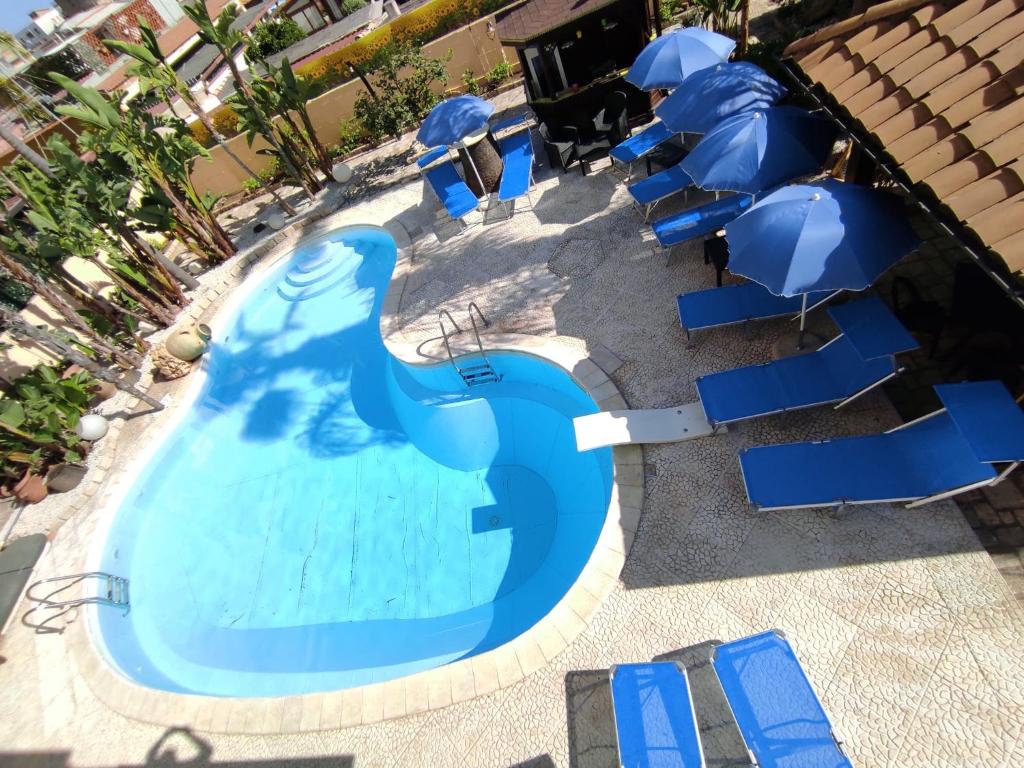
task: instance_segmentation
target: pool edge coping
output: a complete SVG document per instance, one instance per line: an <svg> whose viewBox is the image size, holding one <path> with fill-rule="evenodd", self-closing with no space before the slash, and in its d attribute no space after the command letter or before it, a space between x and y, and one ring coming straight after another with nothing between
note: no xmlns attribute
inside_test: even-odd
<svg viewBox="0 0 1024 768"><path fill-rule="evenodd" d="M585 630L617 583L639 523L644 495L643 451L639 445L613 447L613 476L608 510L594 549L571 588L543 618L516 638L482 654L388 681L343 690L276 697L219 697L163 691L136 684L118 671L92 636L92 620L74 622L65 635L73 662L90 689L107 707L133 720L165 726L187 726L201 731L230 734L275 735L367 725L443 708L512 687L552 662ZM486 332L487 350L525 352L554 364L566 372L604 411L628 408L616 384L587 353L569 342L569 337ZM204 322L230 307L231 300L218 301L226 292L272 267L301 240L345 227L344 210L308 228L309 221L296 222L237 258L236 262L188 313L187 319ZM352 226L369 226L387 231L397 243L397 261L380 314L381 336L390 353L406 363L438 362L419 353L417 344L402 340L399 317L412 256L410 239L403 226L394 220L383 227L351 221ZM125 482L124 471L98 493L89 516L94 525ZM159 430L180 413L176 406L146 430ZM88 559L90 547L83 547L76 557Z"/></svg>

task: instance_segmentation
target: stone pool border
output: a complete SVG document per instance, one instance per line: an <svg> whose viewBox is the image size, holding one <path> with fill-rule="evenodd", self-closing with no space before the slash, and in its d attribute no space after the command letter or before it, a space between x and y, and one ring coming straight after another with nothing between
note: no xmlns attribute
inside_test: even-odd
<svg viewBox="0 0 1024 768"><path fill-rule="evenodd" d="M441 708L511 687L549 663L567 648L586 627L616 585L638 525L644 496L643 454L639 445L613 448L613 485L605 522L591 556L569 591L543 619L517 638L483 654L398 679L345 690L280 697L234 698L171 693L140 686L117 672L91 637L93 619L71 623L65 635L72 659L90 689L107 706L124 716L144 722L218 733L265 735L334 729L374 723ZM238 257L195 302L188 319L206 321L227 308L221 297L247 277L269 269L301 239L361 223L357 212L345 210L311 226L309 220L296 222ZM525 352L545 359L564 369L605 411L628 407L615 384L588 354L564 337L485 333L486 349ZM381 314L381 333L391 353L408 362L436 361L424 348L402 338L399 315L412 262L411 241L401 224L393 220L383 227L397 240L398 259ZM104 531L112 515L109 508L130 481L128 471L101 489L87 527ZM171 406L146 429L153 435L170 428L185 409ZM84 571L94 554L82 547L76 555ZM187 406L201 381L190 381L181 404Z"/></svg>

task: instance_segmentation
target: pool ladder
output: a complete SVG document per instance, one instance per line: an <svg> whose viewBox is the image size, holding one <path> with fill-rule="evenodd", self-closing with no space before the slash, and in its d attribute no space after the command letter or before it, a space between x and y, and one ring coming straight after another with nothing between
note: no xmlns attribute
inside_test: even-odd
<svg viewBox="0 0 1024 768"><path fill-rule="evenodd" d="M127 579L104 572L96 571L48 578L39 580L30 585L26 593L27 598L46 608L70 608L86 604L99 604L122 608L126 615L130 607L129 594L129 584ZM99 581L99 594L64 600L54 600L54 596L75 585L93 579ZM33 595L33 590L43 584L62 584L44 596Z"/></svg>
<svg viewBox="0 0 1024 768"><path fill-rule="evenodd" d="M474 310L485 328L490 325L475 302L470 302L467 307L467 311L472 327L478 351L482 362L466 366L460 366L456 361L450 346L450 336L445 324L446 317L454 329L453 334L463 333L463 329L456 322L449 311L441 310L438 316L443 340L450 363L468 387L501 381L501 377L494 369L486 355L480 338L478 326L474 314Z"/></svg>

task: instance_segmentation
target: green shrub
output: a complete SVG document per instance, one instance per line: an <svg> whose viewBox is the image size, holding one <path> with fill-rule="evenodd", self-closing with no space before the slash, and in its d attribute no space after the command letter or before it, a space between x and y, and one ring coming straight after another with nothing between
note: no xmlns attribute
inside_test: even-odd
<svg viewBox="0 0 1024 768"><path fill-rule="evenodd" d="M351 152L360 146L368 142L369 138L366 130L363 125L358 119L354 118L342 121L339 133L339 142L336 146L337 152L336 156L340 156Z"/></svg>
<svg viewBox="0 0 1024 768"><path fill-rule="evenodd" d="M263 183L259 178L248 177L242 183L241 188L247 197L261 190Z"/></svg>
<svg viewBox="0 0 1024 768"><path fill-rule="evenodd" d="M466 88L468 93L475 95L480 94L480 87L472 69L467 67L462 74L462 81Z"/></svg>
<svg viewBox="0 0 1024 768"><path fill-rule="evenodd" d="M686 0L661 0L660 5L660 10L661 20L663 24L668 25L672 23L675 19L687 5Z"/></svg>
<svg viewBox="0 0 1024 768"><path fill-rule="evenodd" d="M251 32L248 47L245 54L248 61L264 59L287 48L305 38L307 33L292 19L286 16L280 18L267 20L257 25Z"/></svg>
<svg viewBox="0 0 1024 768"><path fill-rule="evenodd" d="M340 4L339 4L342 15L347 16L357 11L366 6L368 0L341 0Z"/></svg>
<svg viewBox="0 0 1024 768"><path fill-rule="evenodd" d="M407 129L417 124L440 99L436 92L438 83L443 84L447 79L446 61L451 58L451 51L445 60L425 57L420 48L402 44L391 44L375 58L374 85L377 97L364 92L355 101L355 115L375 144L388 136L399 137Z"/></svg>
<svg viewBox="0 0 1024 768"><path fill-rule="evenodd" d="M16 480L30 470L40 472L49 464L65 461L80 461L84 454L79 447L81 440L73 430L86 410L98 382L86 371L62 378L58 370L50 366L40 365L12 382L10 394L0 397L0 473L7 480Z"/></svg>
<svg viewBox="0 0 1024 768"><path fill-rule="evenodd" d="M488 72L483 76L482 80L484 81L486 90L493 90L512 77L514 70L513 66L506 61L502 61L496 65Z"/></svg>

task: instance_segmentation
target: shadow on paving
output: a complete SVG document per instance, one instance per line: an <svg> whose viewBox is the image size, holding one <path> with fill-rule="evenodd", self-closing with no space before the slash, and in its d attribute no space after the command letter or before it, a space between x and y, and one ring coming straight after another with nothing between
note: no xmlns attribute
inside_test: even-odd
<svg viewBox="0 0 1024 768"><path fill-rule="evenodd" d="M343 754L321 757L287 758L259 760L216 760L213 756L213 746L186 728L169 728L148 751L144 762L123 764L109 768L126 768L130 766L144 766L148 768L354 768L358 765L356 756ZM70 768L74 763L71 751L36 752L0 752L0 764L6 768Z"/></svg>
<svg viewBox="0 0 1024 768"><path fill-rule="evenodd" d="M615 768L619 766L615 725L609 680L609 670L582 670L568 673L565 679L568 734L571 768ZM749 759L743 741L710 661L715 642L709 641L700 644L679 649L657 656L653 661L675 661L685 665L696 712L706 766L745 765Z"/></svg>

